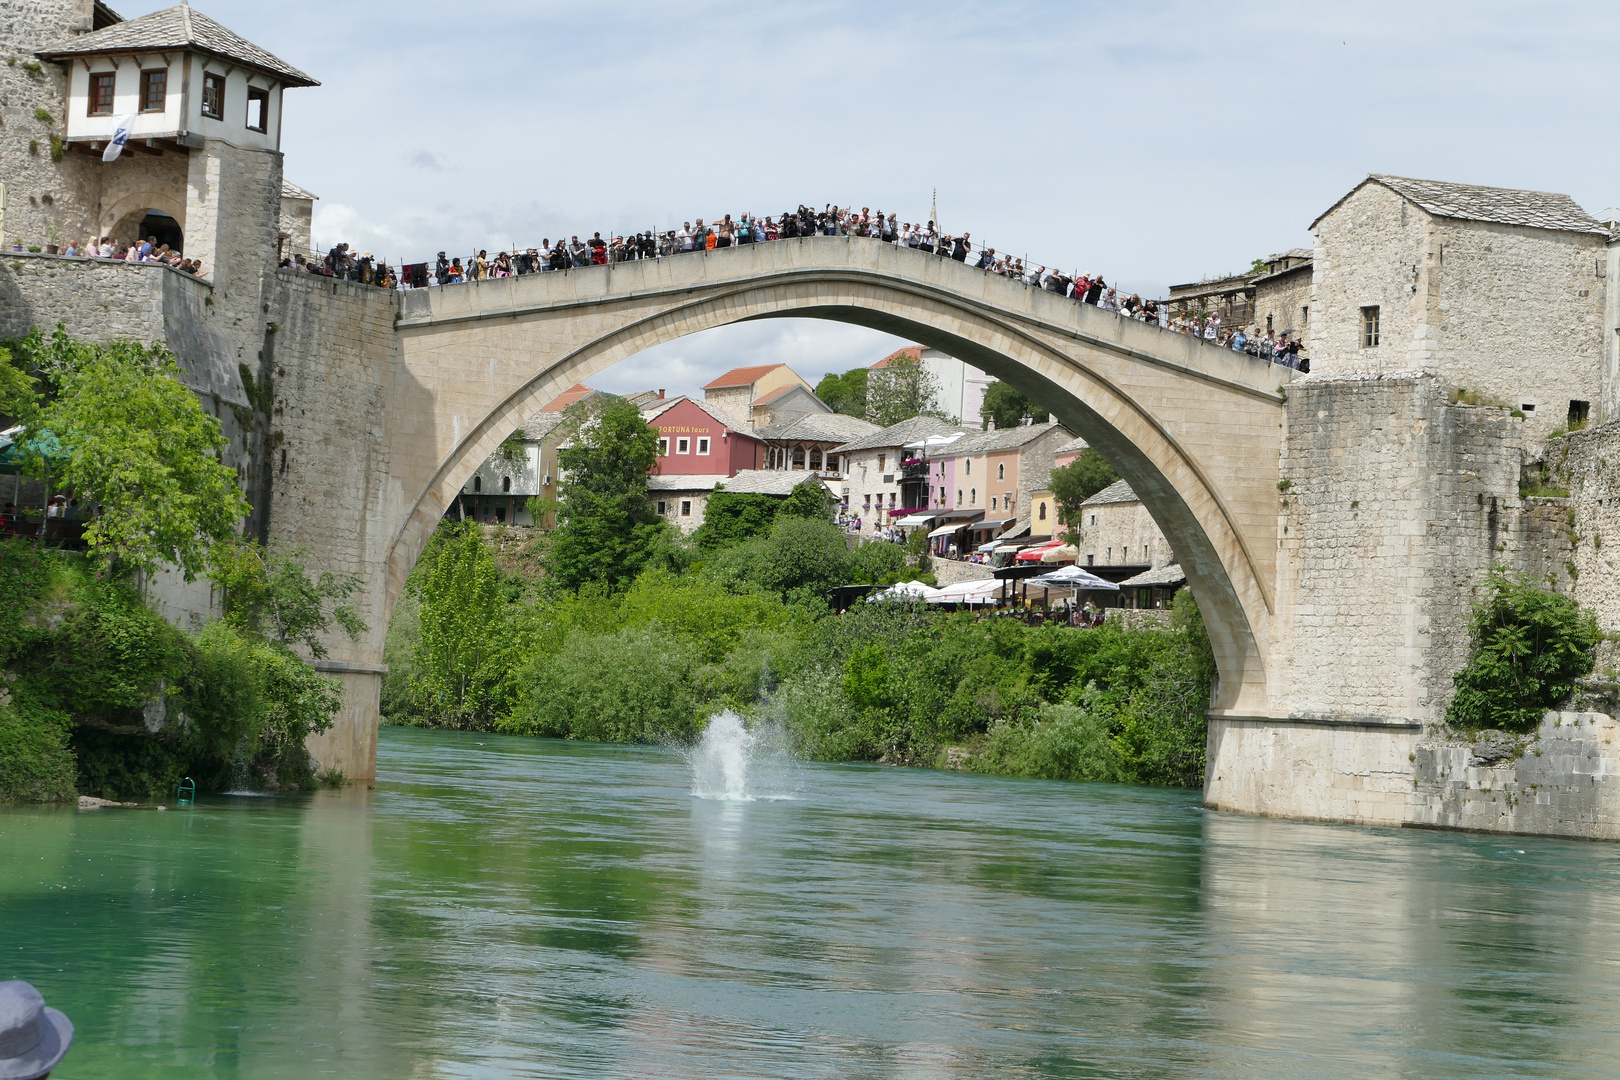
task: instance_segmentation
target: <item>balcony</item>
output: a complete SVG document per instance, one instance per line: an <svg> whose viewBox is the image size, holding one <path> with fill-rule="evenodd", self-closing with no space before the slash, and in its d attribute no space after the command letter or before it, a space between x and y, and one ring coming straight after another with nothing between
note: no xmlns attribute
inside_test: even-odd
<svg viewBox="0 0 1620 1080"><path fill-rule="evenodd" d="M928 479L930 471L930 463L926 461L918 461L902 465L900 473L901 482Z"/></svg>

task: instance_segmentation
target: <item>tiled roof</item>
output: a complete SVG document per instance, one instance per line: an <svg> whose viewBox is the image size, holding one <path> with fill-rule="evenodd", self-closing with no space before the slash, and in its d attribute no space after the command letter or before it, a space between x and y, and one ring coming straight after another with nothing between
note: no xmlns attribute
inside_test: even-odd
<svg viewBox="0 0 1620 1080"><path fill-rule="evenodd" d="M1165 566L1149 570L1119 582L1120 588L1129 587L1180 584L1186 582L1185 573L1179 564L1172 563Z"/></svg>
<svg viewBox="0 0 1620 1080"><path fill-rule="evenodd" d="M910 346L899 349L869 366L873 368L883 368L889 366L894 361L904 358L911 362L920 362L922 350L921 346Z"/></svg>
<svg viewBox="0 0 1620 1080"><path fill-rule="evenodd" d="M816 474L804 471L776 470L743 470L724 480L724 489L729 492L742 493L754 493L787 496L799 484L807 480L819 480Z"/></svg>
<svg viewBox="0 0 1620 1080"><path fill-rule="evenodd" d="M582 384L577 384L542 407L540 412L553 413L562 412L570 406L598 392Z"/></svg>
<svg viewBox="0 0 1620 1080"><path fill-rule="evenodd" d="M887 448L898 448L934 435L940 435L967 430L935 417L917 416L834 448L835 453L844 453Z"/></svg>
<svg viewBox="0 0 1620 1080"><path fill-rule="evenodd" d="M726 482L728 478L722 474L655 474L648 477L648 490L655 492L712 491L716 484Z"/></svg>
<svg viewBox="0 0 1620 1080"><path fill-rule="evenodd" d="M1489 187L1375 174L1371 174L1356 190L1367 183L1380 183L1435 216L1544 229L1608 235L1608 230L1565 194ZM1312 222L1312 229L1333 208Z"/></svg>
<svg viewBox="0 0 1620 1080"><path fill-rule="evenodd" d="M1058 447L1054 452L1056 454L1075 453L1089 448L1089 443L1083 438L1078 437Z"/></svg>
<svg viewBox="0 0 1620 1080"><path fill-rule="evenodd" d="M758 429L754 432L756 438L774 440L801 440L841 444L870 435L880 430L876 425L852 416L834 413L810 414L781 423Z"/></svg>
<svg viewBox="0 0 1620 1080"><path fill-rule="evenodd" d="M1136 502L1140 501L1131 488L1124 480L1120 480L1103 489L1084 501L1081 505L1086 506Z"/></svg>
<svg viewBox="0 0 1620 1080"><path fill-rule="evenodd" d="M719 389L753 385L762 376L784 365L779 363L733 369L707 384L702 389Z"/></svg>
<svg viewBox="0 0 1620 1080"><path fill-rule="evenodd" d="M1024 425L971 435L942 449L938 456L953 456L957 457L1013 449L1027 444L1055 429L1070 434L1054 421L1043 424Z"/></svg>
<svg viewBox="0 0 1620 1080"><path fill-rule="evenodd" d="M655 400L642 407L643 417L648 423L653 423L671 408L682 402L689 402L734 433L750 437L754 437L746 422L728 411L711 403L684 396Z"/></svg>
<svg viewBox="0 0 1620 1080"><path fill-rule="evenodd" d="M521 431L524 438L531 441L540 441L562 422L562 417L556 413L537 413L527 421Z"/></svg>
<svg viewBox="0 0 1620 1080"><path fill-rule="evenodd" d="M274 74L285 84L297 86L317 86L319 82L274 55L244 39L195 9L183 4L63 41L35 54L45 59L96 54L158 51L166 49L193 49L206 52Z"/></svg>
<svg viewBox="0 0 1620 1080"><path fill-rule="evenodd" d="M282 183L281 198L301 199L313 201L318 200L318 196L284 179Z"/></svg>

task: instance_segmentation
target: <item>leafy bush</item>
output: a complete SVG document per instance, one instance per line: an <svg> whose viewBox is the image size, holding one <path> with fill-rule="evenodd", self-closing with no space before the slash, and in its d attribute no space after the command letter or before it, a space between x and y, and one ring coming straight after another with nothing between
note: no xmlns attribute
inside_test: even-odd
<svg viewBox="0 0 1620 1080"><path fill-rule="evenodd" d="M27 707L19 702L0 706L0 802L52 802L75 798L75 761L70 744L72 725L67 715L55 710Z"/></svg>
<svg viewBox="0 0 1620 1080"><path fill-rule="evenodd" d="M1456 693L1446 715L1450 723L1468 732L1492 727L1513 732L1534 731L1545 712L1570 696L1576 680L1593 670L1592 650L1602 637L1592 613L1581 610L1572 598L1546 590L1528 578L1498 567L1492 570L1485 583L1486 596L1475 606L1470 626L1472 650L1468 664L1454 678Z"/></svg>
<svg viewBox="0 0 1620 1080"><path fill-rule="evenodd" d="M655 623L603 635L573 634L558 653L535 655L519 677L524 692L514 715L499 722L498 729L508 733L618 742L649 742L672 738L690 740L697 730L695 676L699 663L698 648Z"/></svg>

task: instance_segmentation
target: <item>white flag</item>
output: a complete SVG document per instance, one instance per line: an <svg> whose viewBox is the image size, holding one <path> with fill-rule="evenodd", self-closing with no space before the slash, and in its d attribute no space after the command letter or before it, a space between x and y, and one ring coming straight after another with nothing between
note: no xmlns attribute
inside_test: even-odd
<svg viewBox="0 0 1620 1080"><path fill-rule="evenodd" d="M135 114L126 114L117 118L113 137L104 150L102 158L104 163L116 160L120 155L130 135L130 129L135 118Z"/></svg>

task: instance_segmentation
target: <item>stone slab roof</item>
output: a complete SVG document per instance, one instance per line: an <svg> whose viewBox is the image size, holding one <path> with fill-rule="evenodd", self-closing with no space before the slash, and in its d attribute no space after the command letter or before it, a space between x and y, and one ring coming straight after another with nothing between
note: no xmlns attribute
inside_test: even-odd
<svg viewBox="0 0 1620 1080"><path fill-rule="evenodd" d="M834 448L835 453L845 453L888 448L899 448L930 436L970 431L937 417L917 416Z"/></svg>
<svg viewBox="0 0 1620 1080"><path fill-rule="evenodd" d="M1184 571L1179 564L1172 563L1165 566L1149 570L1119 582L1121 588L1129 587L1160 586L1182 584L1186 580Z"/></svg>
<svg viewBox="0 0 1620 1080"><path fill-rule="evenodd" d="M1054 430L1063 430L1065 434L1070 434L1054 421L1043 424L1035 424L995 430L968 436L939 450L939 456L955 456L972 455L1016 449L1029 443Z"/></svg>
<svg viewBox="0 0 1620 1080"><path fill-rule="evenodd" d="M682 395L672 398L653 400L642 407L643 418L650 423L681 402L688 401L734 433L750 437L756 437L749 429L747 422L723 408L712 403Z"/></svg>
<svg viewBox="0 0 1620 1080"><path fill-rule="evenodd" d="M563 418L559 413L539 413L529 418L520 431L524 439L532 441L539 441L543 439L561 423Z"/></svg>
<svg viewBox="0 0 1620 1080"><path fill-rule="evenodd" d="M1081 506L1087 506L1136 502L1140 501L1131 488L1123 479L1103 489L1084 501Z"/></svg>
<svg viewBox="0 0 1620 1080"><path fill-rule="evenodd" d="M274 74L285 84L293 86L318 86L319 82L267 51L241 37L195 9L183 4L72 38L37 52L37 56L46 59L105 54L190 49L209 53Z"/></svg>
<svg viewBox="0 0 1620 1080"><path fill-rule="evenodd" d="M318 196L284 179L282 184L281 199L297 199L313 201L318 200Z"/></svg>
<svg viewBox="0 0 1620 1080"><path fill-rule="evenodd" d="M725 491L739 493L753 493L788 496L798 484L808 480L818 480L817 474L801 470L742 470L729 478L723 478Z"/></svg>
<svg viewBox="0 0 1620 1080"><path fill-rule="evenodd" d="M1089 443L1083 438L1078 437L1056 448L1054 454L1076 453L1089 448Z"/></svg>
<svg viewBox="0 0 1620 1080"><path fill-rule="evenodd" d="M655 474L648 477L648 488L650 492L681 492L712 491L717 484L727 482L727 477L722 474Z"/></svg>
<svg viewBox="0 0 1620 1080"><path fill-rule="evenodd" d="M1374 174L1370 176L1311 223L1311 228L1353 193L1369 182L1381 184L1434 216L1543 229L1609 235L1609 230L1585 211L1568 194L1490 187Z"/></svg>
<svg viewBox="0 0 1620 1080"><path fill-rule="evenodd" d="M805 415L786 422L758 429L753 433L756 438L772 440L798 440L841 444L873 434L880 430L878 426L856 417L835 413Z"/></svg>

